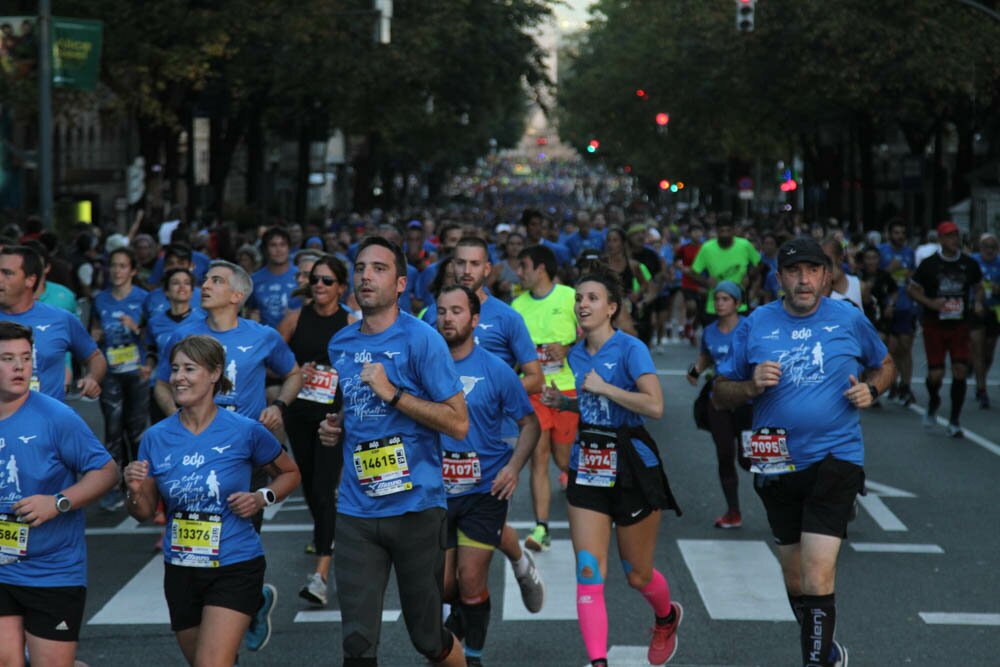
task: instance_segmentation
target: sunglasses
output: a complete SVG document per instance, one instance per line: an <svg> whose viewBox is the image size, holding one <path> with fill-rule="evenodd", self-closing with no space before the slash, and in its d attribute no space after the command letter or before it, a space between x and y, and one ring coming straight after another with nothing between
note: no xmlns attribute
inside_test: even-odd
<svg viewBox="0 0 1000 667"><path fill-rule="evenodd" d="M331 276L325 276L309 275L308 281L310 285L317 285L321 280L324 285L329 287L332 286L338 282L336 278Z"/></svg>

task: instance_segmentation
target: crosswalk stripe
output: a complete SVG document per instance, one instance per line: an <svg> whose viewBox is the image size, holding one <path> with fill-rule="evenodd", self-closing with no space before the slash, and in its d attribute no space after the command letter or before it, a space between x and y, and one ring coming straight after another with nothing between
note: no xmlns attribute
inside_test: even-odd
<svg viewBox="0 0 1000 667"><path fill-rule="evenodd" d="M926 624L946 625L1000 626L1000 613L956 613L934 612L920 612L919 615Z"/></svg>
<svg viewBox="0 0 1000 667"><path fill-rule="evenodd" d="M309 611L301 611L297 613L294 619L293 623L338 623L342 622L342 614L340 610L311 610ZM401 610L382 610L382 622L395 622L401 617Z"/></svg>
<svg viewBox="0 0 1000 667"><path fill-rule="evenodd" d="M148 563L91 618L88 625L106 625L169 624L169 616L163 592L163 584L164 568L162 555L157 555Z"/></svg>
<svg viewBox="0 0 1000 667"><path fill-rule="evenodd" d="M867 543L851 542L850 545L853 550L859 552L890 553L933 554L943 554L944 550L939 546L935 544L906 544L884 543Z"/></svg>
<svg viewBox="0 0 1000 667"><path fill-rule="evenodd" d="M778 621L794 621L787 599L779 563L766 543L761 541L711 540L677 540L685 562L695 582L710 617L716 620Z"/></svg>
<svg viewBox="0 0 1000 667"><path fill-rule="evenodd" d="M879 496L870 494L863 496L858 496L857 499L860 505L867 511L882 530L890 532L904 532L908 530L905 524L893 513Z"/></svg>
<svg viewBox="0 0 1000 667"><path fill-rule="evenodd" d="M504 567L505 580L504 584L503 617L504 621L551 620L573 620L577 618L576 607L575 557L570 540L552 540L552 548L546 552L534 554L535 562L539 570L545 586L545 599L543 607L539 613L533 615L525 608L521 599L520 589L513 573L509 567Z"/></svg>

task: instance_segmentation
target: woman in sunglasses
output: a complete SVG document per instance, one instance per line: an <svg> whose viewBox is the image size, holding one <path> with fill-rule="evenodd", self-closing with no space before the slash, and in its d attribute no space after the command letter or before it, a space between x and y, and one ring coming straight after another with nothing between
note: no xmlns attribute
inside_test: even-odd
<svg viewBox="0 0 1000 667"><path fill-rule="evenodd" d="M317 555L316 567L299 593L302 598L316 605L325 606L327 599L327 579L331 563L336 515L336 492L343 464L341 445L328 447L321 444L318 437L319 425L328 414L340 411L341 395L336 371L329 365L328 344L335 333L355 319L339 301L347 288L347 269L340 260L331 255L322 255L316 259L308 274L309 298L301 309L289 313L279 326L279 331L293 352L304 374L303 387L296 400L288 408L285 426L295 459L301 471L303 492L314 523L313 541L306 550Z"/></svg>

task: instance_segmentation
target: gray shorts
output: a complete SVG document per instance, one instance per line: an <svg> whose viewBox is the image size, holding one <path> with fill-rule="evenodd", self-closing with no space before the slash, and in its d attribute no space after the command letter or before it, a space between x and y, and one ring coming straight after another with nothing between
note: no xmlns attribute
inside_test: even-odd
<svg viewBox="0 0 1000 667"><path fill-rule="evenodd" d="M375 664L380 633L384 594L391 566L395 570L403 616L411 641L418 652L436 663L446 657L452 646L451 633L444 628L441 614L444 566L447 532L446 509L432 508L423 511L385 518L361 518L338 513L336 522L334 560L335 577L342 618L344 665Z"/></svg>

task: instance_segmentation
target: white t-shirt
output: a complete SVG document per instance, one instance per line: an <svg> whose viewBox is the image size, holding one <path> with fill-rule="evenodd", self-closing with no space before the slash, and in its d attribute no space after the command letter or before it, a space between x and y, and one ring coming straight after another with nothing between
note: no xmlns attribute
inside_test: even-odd
<svg viewBox="0 0 1000 667"><path fill-rule="evenodd" d="M920 265L923 260L939 252L941 248L940 243L926 243L917 247L915 251L915 267Z"/></svg>
<svg viewBox="0 0 1000 667"><path fill-rule="evenodd" d="M858 307L863 309L861 287L860 279L856 276L848 274L844 274L847 280L847 287L845 292L841 293L834 289L831 293L830 298L837 300L850 301Z"/></svg>

